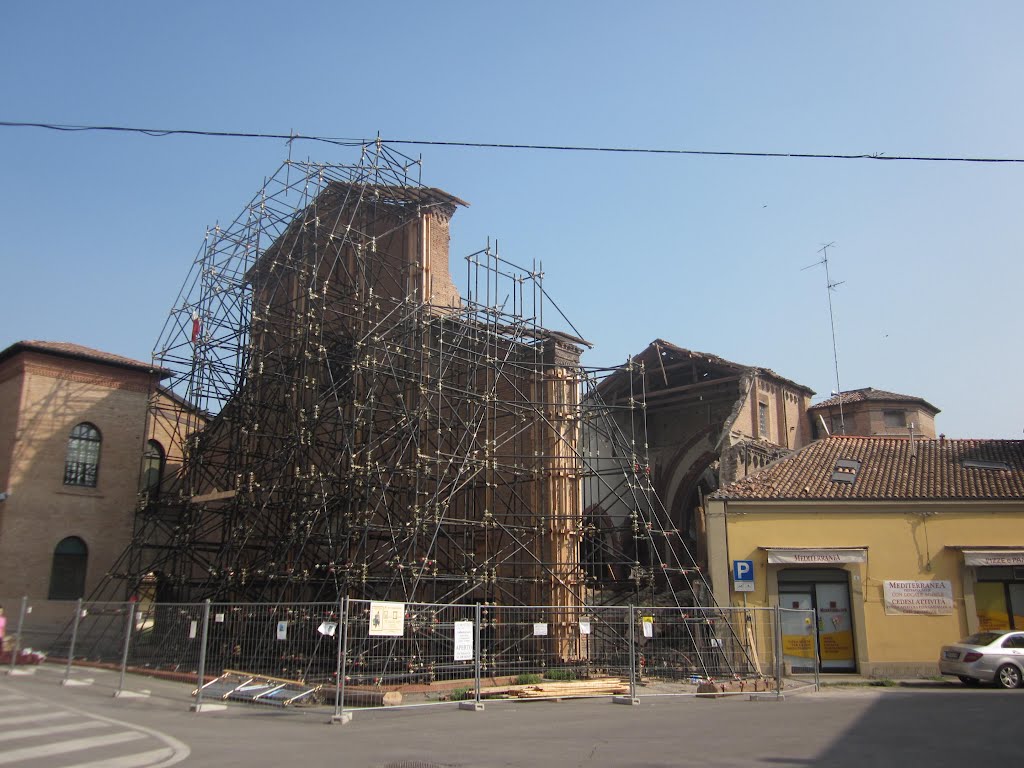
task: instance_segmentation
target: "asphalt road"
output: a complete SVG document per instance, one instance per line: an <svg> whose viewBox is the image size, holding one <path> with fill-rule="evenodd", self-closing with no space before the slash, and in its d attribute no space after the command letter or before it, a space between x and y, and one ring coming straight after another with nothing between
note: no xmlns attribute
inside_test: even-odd
<svg viewBox="0 0 1024 768"><path fill-rule="evenodd" d="M223 712L190 713L187 685L130 677L129 688L150 690L153 695L143 699L113 698L116 676L97 672L92 686L61 687L59 669L45 668L34 676L0 677L0 766L13 751L64 744L70 740L125 733L124 742L46 753L45 749L20 753L25 759L6 760L6 764L40 768L95 765L142 768L153 766L331 766L387 768L433 768L437 766L833 766L971 766L984 763L1018 765L1024 692L925 684L918 688L827 688L821 692L791 695L781 702L754 702L744 699L648 698L635 707L615 705L606 700L487 703L486 712L462 712L451 705L418 709L358 711L350 724L328 725L330 710L283 710L232 704ZM70 723L69 711L110 723L78 733L45 733L46 728ZM11 737L12 730L37 734Z"/></svg>

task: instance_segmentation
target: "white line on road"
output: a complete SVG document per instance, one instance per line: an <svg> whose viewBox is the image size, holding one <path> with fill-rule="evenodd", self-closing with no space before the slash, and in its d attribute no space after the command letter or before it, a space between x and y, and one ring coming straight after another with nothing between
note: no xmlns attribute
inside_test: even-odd
<svg viewBox="0 0 1024 768"><path fill-rule="evenodd" d="M0 726L12 725L31 722L34 723L73 716L75 713L68 711L58 711L45 714L36 714L15 716L13 717L0 718Z"/></svg>
<svg viewBox="0 0 1024 768"><path fill-rule="evenodd" d="M47 715L47 720L58 717L67 717L73 714L125 728L131 728L138 732L149 735L165 744L171 749L171 753L158 764L154 764L151 768L168 768L188 758L191 751L188 745L159 730L100 715L63 704L58 705L48 699L43 698L37 695L25 694L25 698L29 700L42 703L49 707L56 706L61 707L58 711ZM0 719L0 725L7 723L39 721L40 717L36 715L27 717ZM0 684L0 690L11 690L6 686Z"/></svg>
<svg viewBox="0 0 1024 768"><path fill-rule="evenodd" d="M0 713L13 712L22 712L35 709L45 709L47 705L36 703L30 703L23 701L22 703L16 704L0 705Z"/></svg>
<svg viewBox="0 0 1024 768"><path fill-rule="evenodd" d="M0 764L7 764L30 759L45 757L98 747L118 744L145 738L146 734L135 732L122 732L103 736L83 738L9 751L0 754Z"/></svg>
<svg viewBox="0 0 1024 768"><path fill-rule="evenodd" d="M36 736L47 735L99 728L109 728L108 724L98 721L90 720L59 725L20 729L0 732L0 742Z"/></svg>
<svg viewBox="0 0 1024 768"><path fill-rule="evenodd" d="M112 759L107 759L86 763L78 763L64 768L143 768L154 764L158 761L164 760L174 755L174 750L168 747Z"/></svg>

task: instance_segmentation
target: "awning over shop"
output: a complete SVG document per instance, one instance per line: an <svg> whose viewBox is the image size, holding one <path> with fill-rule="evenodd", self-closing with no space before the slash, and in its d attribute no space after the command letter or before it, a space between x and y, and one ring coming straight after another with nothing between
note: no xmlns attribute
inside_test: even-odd
<svg viewBox="0 0 1024 768"><path fill-rule="evenodd" d="M760 547L768 553L768 564L812 564L817 565L826 564L863 563L867 562L867 547L847 548L790 548Z"/></svg>
<svg viewBox="0 0 1024 768"><path fill-rule="evenodd" d="M962 547L965 566L1024 566L1024 546L1018 547L983 548L979 547L973 548Z"/></svg>

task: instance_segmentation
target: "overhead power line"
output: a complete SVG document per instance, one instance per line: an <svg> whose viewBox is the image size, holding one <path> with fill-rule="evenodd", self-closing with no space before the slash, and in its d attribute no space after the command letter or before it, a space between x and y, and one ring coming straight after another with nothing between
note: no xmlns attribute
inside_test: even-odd
<svg viewBox="0 0 1024 768"><path fill-rule="evenodd" d="M140 134L153 137L162 137L180 135L225 138L271 139L293 141L313 141L345 146L355 146L373 143L377 141L390 145L458 147L480 149L540 150L572 152L617 153L756 158L781 158L942 162L999 164L1004 163L1024 163L1024 158L1004 158L961 156L893 155L882 153L852 153L775 152L753 151L681 149L673 148L601 146L483 142L413 139L399 139L379 137L371 140L298 134L218 131L191 129L166 129L120 126L59 124L30 122L0 121L0 128L31 128L67 132L112 132Z"/></svg>

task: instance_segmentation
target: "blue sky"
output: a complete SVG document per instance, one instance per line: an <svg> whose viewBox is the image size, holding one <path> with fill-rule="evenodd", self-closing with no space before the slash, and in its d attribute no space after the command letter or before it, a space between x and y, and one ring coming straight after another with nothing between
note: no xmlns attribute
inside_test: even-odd
<svg viewBox="0 0 1024 768"><path fill-rule="evenodd" d="M1024 5L1014 2L932 3L572 2L17 3L5 8L0 26L0 120L48 122L413 139L787 152L1023 157ZM951 437L1023 437L1024 407L1018 384L1024 376L1018 333L1024 165L692 157L406 147L424 158L424 180L472 203L453 220L453 261L497 237L503 255L517 262L543 261L547 289L595 349L584 358L592 366L621 362L656 338L778 371L827 397L835 384L824 275L811 265L830 241L834 304L842 388L869 386L922 396L941 409L936 427ZM48 132L0 127L0 255L5 295L0 307L0 346L31 338L70 341L146 360L209 224L231 221L288 153L281 141ZM292 153L325 162L352 162L356 155L342 148L299 141Z"/></svg>

